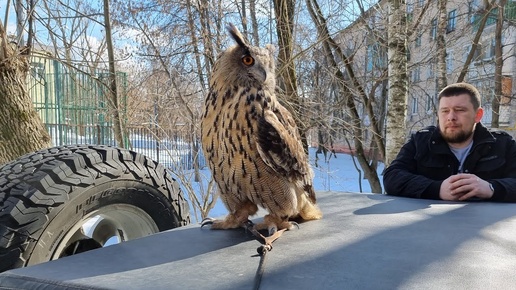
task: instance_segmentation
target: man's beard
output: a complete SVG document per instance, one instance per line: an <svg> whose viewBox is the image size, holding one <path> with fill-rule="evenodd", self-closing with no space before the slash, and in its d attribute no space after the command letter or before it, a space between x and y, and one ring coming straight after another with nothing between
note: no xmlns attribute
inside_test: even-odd
<svg viewBox="0 0 516 290"><path fill-rule="evenodd" d="M448 134L444 132L441 132L442 138L448 143L453 143L451 144L458 143L462 143L466 141L473 135L473 131L469 131L463 130L459 132L457 132L454 134Z"/></svg>

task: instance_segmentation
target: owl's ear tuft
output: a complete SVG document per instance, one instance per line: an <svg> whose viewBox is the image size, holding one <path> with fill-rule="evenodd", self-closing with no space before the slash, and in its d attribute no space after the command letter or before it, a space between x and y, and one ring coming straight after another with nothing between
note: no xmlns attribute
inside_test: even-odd
<svg viewBox="0 0 516 290"><path fill-rule="evenodd" d="M229 23L227 27L228 32L230 33L233 38L237 43L239 46L245 49L249 49L247 48L249 47L245 39L236 26L235 26L231 23Z"/></svg>

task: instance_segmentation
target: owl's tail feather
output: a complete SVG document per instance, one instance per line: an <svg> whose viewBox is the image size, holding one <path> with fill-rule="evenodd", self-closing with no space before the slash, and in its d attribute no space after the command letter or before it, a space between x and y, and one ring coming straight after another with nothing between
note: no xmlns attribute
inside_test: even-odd
<svg viewBox="0 0 516 290"><path fill-rule="evenodd" d="M316 220L321 219L323 215L321 211L318 206L314 203L305 195L301 195L300 197L299 208L300 208L298 216L304 220L307 221L312 220Z"/></svg>

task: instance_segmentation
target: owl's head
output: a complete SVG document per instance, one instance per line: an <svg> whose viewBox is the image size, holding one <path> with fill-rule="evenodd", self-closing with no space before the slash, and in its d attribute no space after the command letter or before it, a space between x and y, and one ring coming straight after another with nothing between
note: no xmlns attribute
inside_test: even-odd
<svg viewBox="0 0 516 290"><path fill-rule="evenodd" d="M215 64L212 76L212 82L218 83L221 82L225 85L249 87L260 87L274 91L275 85L275 70L274 53L275 49L272 45L268 45L264 48L251 46L239 31L233 24L229 24L227 28L230 34L237 44L229 48L220 55Z"/></svg>

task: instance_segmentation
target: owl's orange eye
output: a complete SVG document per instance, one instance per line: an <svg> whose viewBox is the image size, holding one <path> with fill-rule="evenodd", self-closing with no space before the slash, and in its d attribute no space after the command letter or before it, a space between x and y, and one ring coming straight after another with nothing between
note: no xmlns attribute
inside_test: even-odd
<svg viewBox="0 0 516 290"><path fill-rule="evenodd" d="M247 55L242 57L242 63L247 66L251 66L253 65L255 60L254 59L252 56Z"/></svg>

